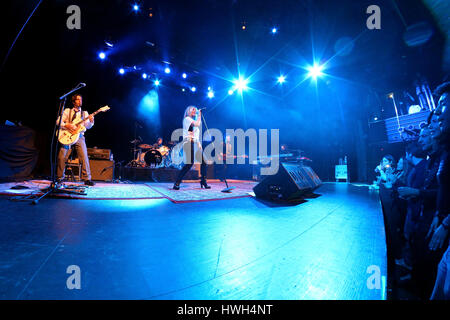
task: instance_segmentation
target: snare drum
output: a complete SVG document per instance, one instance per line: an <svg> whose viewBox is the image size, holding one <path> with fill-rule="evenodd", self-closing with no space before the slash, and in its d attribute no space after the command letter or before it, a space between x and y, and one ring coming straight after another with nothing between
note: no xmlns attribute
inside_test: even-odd
<svg viewBox="0 0 450 320"><path fill-rule="evenodd" d="M161 156L165 156L168 155L169 151L170 151L169 147L162 145L164 146L159 147L161 148L156 149L160 152Z"/></svg>

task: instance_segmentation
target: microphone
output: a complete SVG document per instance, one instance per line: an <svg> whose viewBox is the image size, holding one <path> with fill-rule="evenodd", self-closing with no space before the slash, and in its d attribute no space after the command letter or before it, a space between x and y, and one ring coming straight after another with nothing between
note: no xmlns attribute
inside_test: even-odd
<svg viewBox="0 0 450 320"><path fill-rule="evenodd" d="M81 83L79 84L81 87L85 87L86 85L86 83Z"/></svg>
<svg viewBox="0 0 450 320"><path fill-rule="evenodd" d="M208 109L205 107L202 108L198 109L199 111Z"/></svg>

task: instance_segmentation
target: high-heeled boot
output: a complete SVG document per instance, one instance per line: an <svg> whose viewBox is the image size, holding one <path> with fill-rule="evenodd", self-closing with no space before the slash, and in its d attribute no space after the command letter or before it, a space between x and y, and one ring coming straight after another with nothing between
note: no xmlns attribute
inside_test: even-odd
<svg viewBox="0 0 450 320"><path fill-rule="evenodd" d="M205 178L203 176L200 181L201 187L202 188L209 189L212 187L208 185Z"/></svg>

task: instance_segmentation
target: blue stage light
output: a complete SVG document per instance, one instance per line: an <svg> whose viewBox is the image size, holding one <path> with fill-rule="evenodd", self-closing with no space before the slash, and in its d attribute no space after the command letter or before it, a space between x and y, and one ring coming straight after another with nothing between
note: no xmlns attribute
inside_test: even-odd
<svg viewBox="0 0 450 320"><path fill-rule="evenodd" d="M286 81L285 78L286 80L285 76L281 75L277 78L277 82L280 84L282 84Z"/></svg>
<svg viewBox="0 0 450 320"><path fill-rule="evenodd" d="M155 80L154 83L155 86L159 86L160 85L160 81L159 80Z"/></svg>
<svg viewBox="0 0 450 320"><path fill-rule="evenodd" d="M122 76L125 72L124 68L120 68L119 71L119 72Z"/></svg>
<svg viewBox="0 0 450 320"><path fill-rule="evenodd" d="M102 60L104 60L106 58L106 54L104 52L100 52L98 55L98 57Z"/></svg>
<svg viewBox="0 0 450 320"><path fill-rule="evenodd" d="M196 88L194 85L192 88L191 86L191 91L194 92L196 92Z"/></svg>
<svg viewBox="0 0 450 320"><path fill-rule="evenodd" d="M139 5L135 4L133 6L133 10L137 12L138 10L139 12Z"/></svg>
<svg viewBox="0 0 450 320"><path fill-rule="evenodd" d="M244 91L248 89L247 85L248 83L248 79L244 79L241 77L238 78L240 79L235 79L233 82L235 86L235 90L236 89L240 92Z"/></svg>
<svg viewBox="0 0 450 320"><path fill-rule="evenodd" d="M142 76L143 79L147 79L147 77L148 77L146 73L143 73Z"/></svg>
<svg viewBox="0 0 450 320"><path fill-rule="evenodd" d="M229 89L228 92L229 95L233 95L234 91L231 89Z"/></svg>
<svg viewBox="0 0 450 320"><path fill-rule="evenodd" d="M272 35L273 34L277 33L277 28L275 27L273 27L271 31L272 31Z"/></svg>
<svg viewBox="0 0 450 320"><path fill-rule="evenodd" d="M319 77L323 75L323 73L322 71L324 67L315 63L314 65L307 68L309 72L308 71L308 76L314 78L312 79L317 79L317 77Z"/></svg>
<svg viewBox="0 0 450 320"><path fill-rule="evenodd" d="M168 74L171 72L170 68L168 67L167 66L164 70L165 73Z"/></svg>
<svg viewBox="0 0 450 320"><path fill-rule="evenodd" d="M210 90L210 92L209 90L207 95L209 99L210 97L210 99L214 97L214 92Z"/></svg>
<svg viewBox="0 0 450 320"><path fill-rule="evenodd" d="M183 73L182 76L182 78L186 79L187 78L187 74L185 73Z"/></svg>

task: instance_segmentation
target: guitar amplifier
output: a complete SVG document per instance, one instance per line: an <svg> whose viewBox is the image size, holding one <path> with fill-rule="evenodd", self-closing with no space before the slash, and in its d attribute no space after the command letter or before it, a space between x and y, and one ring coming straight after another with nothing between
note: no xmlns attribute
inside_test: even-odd
<svg viewBox="0 0 450 320"><path fill-rule="evenodd" d="M111 158L111 150L109 149L88 148L87 148L88 156L89 159L106 160L110 160Z"/></svg>
<svg viewBox="0 0 450 320"><path fill-rule="evenodd" d="M90 167L91 171L92 180L101 181L112 181L114 178L114 168L115 166L114 161L104 160L89 160Z"/></svg>

